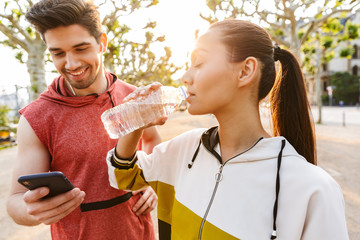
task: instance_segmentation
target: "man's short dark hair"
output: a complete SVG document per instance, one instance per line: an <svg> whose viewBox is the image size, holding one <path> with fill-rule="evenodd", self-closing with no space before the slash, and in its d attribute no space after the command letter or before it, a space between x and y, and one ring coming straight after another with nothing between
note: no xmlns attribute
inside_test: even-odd
<svg viewBox="0 0 360 240"><path fill-rule="evenodd" d="M33 5L27 13L25 17L36 29L41 35L45 42L44 34L47 30L55 28L61 26L68 26L74 24L78 24L86 28L90 34L95 38L98 43L100 42L100 37L102 33L102 28L98 8L92 1L80 0L41 0L41 1Z"/></svg>

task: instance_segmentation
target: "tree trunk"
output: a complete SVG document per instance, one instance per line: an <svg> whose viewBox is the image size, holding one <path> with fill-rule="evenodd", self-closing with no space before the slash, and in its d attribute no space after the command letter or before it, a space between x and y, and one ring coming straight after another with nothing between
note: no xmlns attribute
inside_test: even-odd
<svg viewBox="0 0 360 240"><path fill-rule="evenodd" d="M302 61L301 50L301 45L299 41L294 42L290 47L290 51L294 54L298 61L301 66Z"/></svg>
<svg viewBox="0 0 360 240"><path fill-rule="evenodd" d="M316 58L317 56L316 63L315 84L316 88L316 99L318 110L318 119L317 123L320 124L322 123L322 103L321 92L322 94L321 81L322 70L321 63L321 55L322 55L320 42L319 40L318 48L316 51Z"/></svg>
<svg viewBox="0 0 360 240"><path fill-rule="evenodd" d="M27 64L27 68L30 78L31 87L30 92L30 101L36 100L40 95L43 91L47 89L47 86L45 78L45 59L44 61L45 52L46 48L43 42L40 40L41 41L34 42L30 45L29 43L28 59L26 63Z"/></svg>

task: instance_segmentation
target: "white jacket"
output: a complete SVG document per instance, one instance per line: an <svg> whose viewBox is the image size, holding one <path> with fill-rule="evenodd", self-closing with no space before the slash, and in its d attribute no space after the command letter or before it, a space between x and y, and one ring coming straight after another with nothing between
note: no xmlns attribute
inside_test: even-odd
<svg viewBox="0 0 360 240"><path fill-rule="evenodd" d="M114 188L133 190L142 187L145 183L143 177L152 186L158 195L158 216L161 225L160 232L160 239L167 239L162 232L171 231L171 239L198 239L200 233L203 240L216 239L269 240L273 231L274 215L273 211L276 198L276 191L277 167L279 154L281 161L281 166L279 170L279 179L280 185L276 223L277 231L277 240L347 240L348 236L345 219L343 195L340 187L324 170L307 162L283 137L266 138L258 141L253 147L223 164L219 161L220 155L217 128L212 128L205 132L205 128L190 131L155 147L151 155L147 155L143 152L137 152L137 160L131 161L115 161L112 149L107 156L110 183ZM281 155L282 141L285 144ZM194 158L192 166L190 161Z"/></svg>

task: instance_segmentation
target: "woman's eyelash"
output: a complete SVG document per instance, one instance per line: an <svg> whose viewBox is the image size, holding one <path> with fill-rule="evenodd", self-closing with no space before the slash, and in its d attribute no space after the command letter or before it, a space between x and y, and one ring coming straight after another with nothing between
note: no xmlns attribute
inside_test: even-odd
<svg viewBox="0 0 360 240"><path fill-rule="evenodd" d="M199 67L204 63L201 62L196 64L192 67L196 68Z"/></svg>

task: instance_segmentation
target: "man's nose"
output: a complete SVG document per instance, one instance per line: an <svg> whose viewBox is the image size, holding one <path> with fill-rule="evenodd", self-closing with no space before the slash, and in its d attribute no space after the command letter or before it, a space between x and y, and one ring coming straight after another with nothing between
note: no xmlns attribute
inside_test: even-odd
<svg viewBox="0 0 360 240"><path fill-rule="evenodd" d="M66 61L65 68L68 70L74 70L81 66L81 61L79 61L79 60L74 54L69 53L69 55L68 53L66 57Z"/></svg>

